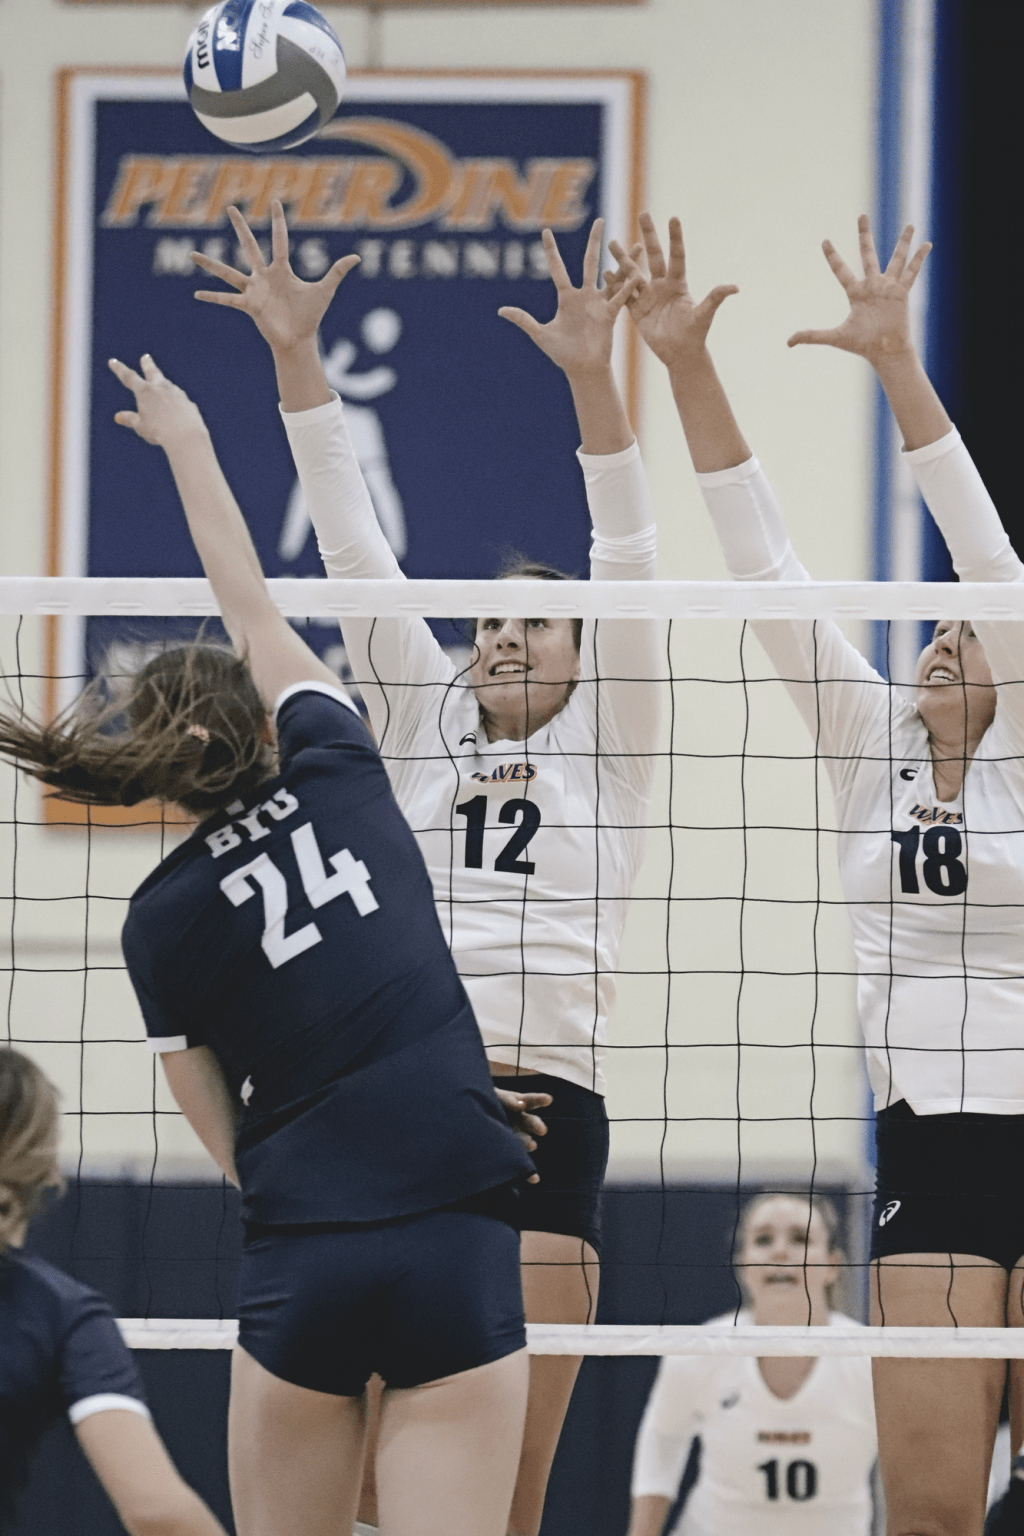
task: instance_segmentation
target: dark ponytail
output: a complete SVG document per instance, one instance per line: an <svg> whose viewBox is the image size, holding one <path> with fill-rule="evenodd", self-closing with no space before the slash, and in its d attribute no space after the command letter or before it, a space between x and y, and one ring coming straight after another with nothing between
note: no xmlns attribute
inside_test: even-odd
<svg viewBox="0 0 1024 1536"><path fill-rule="evenodd" d="M57 799L104 806L131 806L150 799L174 803L195 815L205 815L239 798L244 799L275 772L273 752L266 738L267 713L246 664L225 648L196 643L163 651L120 687L110 678L96 678L71 708L49 726L40 726L25 718L0 714L0 752L32 776L53 787Z"/></svg>

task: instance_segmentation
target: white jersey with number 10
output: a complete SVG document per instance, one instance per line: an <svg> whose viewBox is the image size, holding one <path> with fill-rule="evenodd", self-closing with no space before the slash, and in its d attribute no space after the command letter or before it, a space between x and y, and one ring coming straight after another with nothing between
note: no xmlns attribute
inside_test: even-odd
<svg viewBox="0 0 1024 1536"><path fill-rule="evenodd" d="M670 1536L870 1536L872 1517L870 1479L877 1453L870 1360L865 1357L820 1357L796 1394L784 1400L770 1392L753 1357L665 1357L646 1408L637 1441L632 1486L633 1498L653 1494L675 1500L693 1436L701 1437L699 1477ZM841 1314L832 1313L829 1326L852 1330L861 1326ZM732 1326L733 1313L708 1326ZM745 1311L739 1321L752 1321Z"/></svg>

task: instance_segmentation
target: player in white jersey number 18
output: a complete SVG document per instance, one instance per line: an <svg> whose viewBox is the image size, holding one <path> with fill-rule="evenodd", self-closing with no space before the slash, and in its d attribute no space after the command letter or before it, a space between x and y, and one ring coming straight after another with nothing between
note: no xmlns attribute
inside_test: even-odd
<svg viewBox="0 0 1024 1536"><path fill-rule="evenodd" d="M867 1358L763 1358L705 1356L664 1358L640 1427L635 1454L629 1536L662 1536L694 1436L700 1439L699 1473L671 1536L748 1536L773 1531L783 1536L869 1536L872 1524L871 1474L877 1453L870 1367ZM778 1193L757 1197L744 1208L736 1235L734 1264L746 1305L738 1320L759 1325L859 1327L833 1307L844 1257L838 1246L837 1214L828 1200ZM731 1327L735 1315L728 1314L708 1326Z"/></svg>
<svg viewBox="0 0 1024 1536"><path fill-rule="evenodd" d="M859 1012L877 1113L877 1186L872 1238L872 1319L880 1325L1024 1327L1024 1204L1020 1179L1024 1126L1024 627L1015 621L940 622L916 665L913 705L873 669L833 623L782 620L752 626L809 727L832 784L839 830L838 855L857 961ZM909 294L929 247L911 256L912 227L905 228L883 273L865 215L859 221L862 276L855 275L828 241L824 252L850 303L847 318L832 330L798 332L789 342L831 345L865 358L875 369L902 434L907 460L964 581L1022 582L1024 571L983 484L915 353L910 331ZM805 581L775 498L736 423L705 345L713 308L694 305L687 291L681 227L673 220L667 264L649 217L643 230L651 276L629 304L641 333L666 365L703 494L734 577ZM873 1369L882 1476L891 1531L980 1531L1006 1368L1002 1360L878 1360ZM1024 1439L1024 1368L1010 1366L1013 1449ZM635 281L636 264L622 251L622 272Z"/></svg>

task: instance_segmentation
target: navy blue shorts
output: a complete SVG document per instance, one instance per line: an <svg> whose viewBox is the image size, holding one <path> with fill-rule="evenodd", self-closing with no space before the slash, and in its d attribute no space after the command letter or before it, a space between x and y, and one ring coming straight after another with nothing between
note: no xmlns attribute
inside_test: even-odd
<svg viewBox="0 0 1024 1536"><path fill-rule="evenodd" d="M877 1171L871 1247L871 1259L910 1253L958 1253L986 1258L1010 1270L1024 1254L1024 1116L992 1115L973 1112L919 1116L902 1100L876 1114Z"/></svg>
<svg viewBox="0 0 1024 1536"><path fill-rule="evenodd" d="M495 1076L495 1087L520 1093L543 1092L552 1095L552 1105L537 1112L549 1128L531 1155L540 1180L537 1184L523 1183L520 1189L519 1220L520 1230L553 1232L586 1240L600 1255L602 1238L601 1221L602 1191L609 1151L609 1124L603 1096L550 1074L533 1073L520 1076Z"/></svg>
<svg viewBox="0 0 1024 1536"><path fill-rule="evenodd" d="M377 1372L393 1389L414 1387L490 1363L525 1347L518 1233L506 1218L460 1205L367 1225L327 1224L299 1227L246 1227L239 1281L239 1345L274 1376L305 1388L341 1396L361 1396L370 1375Z"/></svg>

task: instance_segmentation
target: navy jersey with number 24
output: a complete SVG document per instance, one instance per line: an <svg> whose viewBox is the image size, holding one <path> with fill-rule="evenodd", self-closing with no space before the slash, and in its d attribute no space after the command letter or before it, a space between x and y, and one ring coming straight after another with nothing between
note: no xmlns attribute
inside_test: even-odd
<svg viewBox="0 0 1024 1536"><path fill-rule="evenodd" d="M429 1210L528 1174L532 1166L494 1094L479 1032L436 916L433 891L416 841L393 797L386 772L363 724L343 693L311 682L287 689L276 706L280 772L251 798L209 818L149 876L132 897L122 939L126 961L155 1051L210 1047L242 1112L235 1153L246 1220L272 1225L377 1221Z"/></svg>

